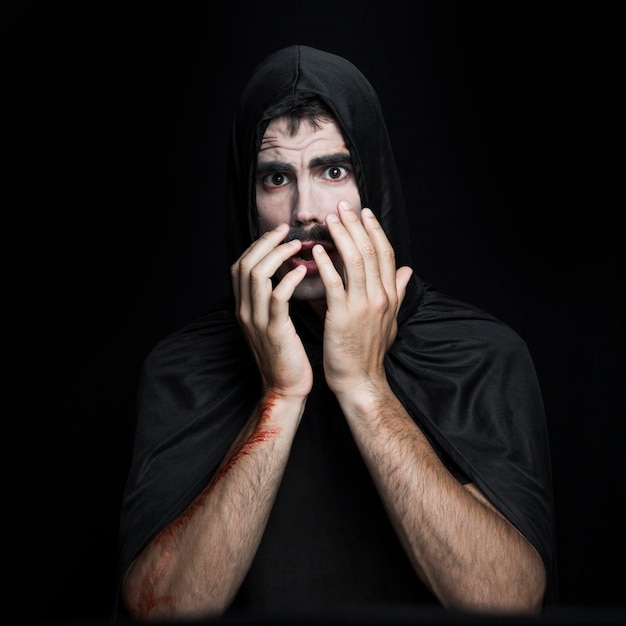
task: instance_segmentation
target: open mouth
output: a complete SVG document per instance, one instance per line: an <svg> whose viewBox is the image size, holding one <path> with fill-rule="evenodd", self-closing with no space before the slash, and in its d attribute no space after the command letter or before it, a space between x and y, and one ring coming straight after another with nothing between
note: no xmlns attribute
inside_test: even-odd
<svg viewBox="0 0 626 626"><path fill-rule="evenodd" d="M304 266L307 271L307 276L317 276L319 272L312 253L313 247L319 243L319 244L323 246L328 254L332 257L336 251L333 245L326 242L311 241L307 241L302 244L301 250L294 256L289 259L287 263L293 268L299 266Z"/></svg>
<svg viewBox="0 0 626 626"><path fill-rule="evenodd" d="M308 241L302 243L302 247L296 257L305 261L313 261L313 255L312 250L315 245L319 244L323 246L328 254L332 254L335 250L334 246L331 245L326 242Z"/></svg>

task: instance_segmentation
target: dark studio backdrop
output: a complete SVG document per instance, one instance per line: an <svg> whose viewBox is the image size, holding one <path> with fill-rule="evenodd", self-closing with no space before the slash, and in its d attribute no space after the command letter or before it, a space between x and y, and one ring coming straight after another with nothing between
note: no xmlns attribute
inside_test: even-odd
<svg viewBox="0 0 626 626"><path fill-rule="evenodd" d="M7 96L17 110L5 120L17 137L13 163L26 176L17 198L24 240L12 266L25 274L16 300L27 329L10 332L21 347L17 377L28 384L12 414L20 429L7 443L20 458L16 494L7 498L10 614L18 621L95 620L108 617L113 599L119 505L131 448L135 384L142 359L158 340L202 312L212 298L227 291L222 206L229 125L239 91L256 64L268 53L289 43L305 43L346 56L366 74L380 94L405 188L415 242L415 269L438 288L486 308L511 325L528 342L542 385L552 444L562 605L586 608L624 606L624 318L617 207L604 190L618 169L608 156L615 129L612 119L617 43L612 34L616 17L601 9L555 4L316 0L275 4L240 2L141 9L90 5L89 9L34 8L6 15L2 29L9 39Z"/></svg>

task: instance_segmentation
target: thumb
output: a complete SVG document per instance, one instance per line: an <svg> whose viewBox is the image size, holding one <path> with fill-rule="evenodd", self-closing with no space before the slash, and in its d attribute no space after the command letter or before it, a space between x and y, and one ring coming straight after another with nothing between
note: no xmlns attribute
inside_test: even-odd
<svg viewBox="0 0 626 626"><path fill-rule="evenodd" d="M396 272L396 287L398 298L398 310L399 310L404 298L406 293L406 289L410 279L413 274L413 269L408 266L403 266L398 268Z"/></svg>

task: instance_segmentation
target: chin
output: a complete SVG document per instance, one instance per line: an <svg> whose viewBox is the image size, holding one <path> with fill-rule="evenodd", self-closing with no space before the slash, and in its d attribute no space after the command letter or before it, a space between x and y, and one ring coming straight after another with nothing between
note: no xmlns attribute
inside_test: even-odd
<svg viewBox="0 0 626 626"><path fill-rule="evenodd" d="M310 279L306 279L296 287L293 297L296 299L305 301L314 300L320 300L325 299L325 288L320 277Z"/></svg>

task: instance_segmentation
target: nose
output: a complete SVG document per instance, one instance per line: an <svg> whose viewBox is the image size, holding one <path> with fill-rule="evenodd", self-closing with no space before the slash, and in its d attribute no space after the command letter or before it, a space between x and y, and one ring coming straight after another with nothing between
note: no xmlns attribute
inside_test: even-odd
<svg viewBox="0 0 626 626"><path fill-rule="evenodd" d="M299 181L295 195L293 199L292 216L293 225L298 226L305 226L311 224L319 224L323 223L325 215L322 205L322 198L320 194L316 192L315 186L307 182L301 182Z"/></svg>

